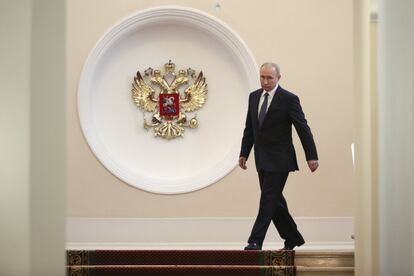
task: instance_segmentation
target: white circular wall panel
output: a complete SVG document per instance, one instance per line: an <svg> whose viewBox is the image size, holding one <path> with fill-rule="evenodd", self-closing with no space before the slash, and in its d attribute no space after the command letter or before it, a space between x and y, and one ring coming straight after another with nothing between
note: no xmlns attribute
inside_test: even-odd
<svg viewBox="0 0 414 276"><path fill-rule="evenodd" d="M113 174L130 185L150 192L170 194L190 192L208 186L228 174L237 164L241 138L245 120L248 92L258 87L258 67L250 51L237 34L222 22L208 14L193 9L167 6L145 10L124 19L113 27L100 39L87 58L81 76L78 89L78 106L81 126L86 140L99 161ZM204 107L197 111L198 129L186 129L184 137L168 140L154 136L152 130L143 129L143 113L136 107L131 98L131 85L136 71L143 71L149 67L163 69L163 65L171 59L176 65L176 70L190 67L204 72L208 86L208 97Z"/></svg>

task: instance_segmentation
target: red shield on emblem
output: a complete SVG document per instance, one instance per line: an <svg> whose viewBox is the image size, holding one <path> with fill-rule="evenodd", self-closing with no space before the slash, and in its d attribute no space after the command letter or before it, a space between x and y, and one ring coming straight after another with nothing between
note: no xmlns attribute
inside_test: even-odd
<svg viewBox="0 0 414 276"><path fill-rule="evenodd" d="M169 94L159 94L159 98L160 116L168 116L166 117L174 116L178 116L179 114L179 93L173 93Z"/></svg>

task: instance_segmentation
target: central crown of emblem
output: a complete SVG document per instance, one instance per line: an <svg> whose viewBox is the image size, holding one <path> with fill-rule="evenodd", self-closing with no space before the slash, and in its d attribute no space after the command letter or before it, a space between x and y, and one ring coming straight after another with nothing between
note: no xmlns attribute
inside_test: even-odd
<svg viewBox="0 0 414 276"><path fill-rule="evenodd" d="M184 136L185 127L195 128L199 125L195 114L190 120L184 112L193 112L203 106L207 97L207 83L201 70L196 77L196 71L190 68L183 70L179 70L177 75L175 72L175 64L170 61L164 65L165 71L163 75L159 69L149 68L143 72L143 76L138 70L132 84L132 97L137 107L143 111L144 115L144 127L147 129L152 128L155 136L159 136L163 138L170 139ZM152 117L148 122L144 112L152 112Z"/></svg>

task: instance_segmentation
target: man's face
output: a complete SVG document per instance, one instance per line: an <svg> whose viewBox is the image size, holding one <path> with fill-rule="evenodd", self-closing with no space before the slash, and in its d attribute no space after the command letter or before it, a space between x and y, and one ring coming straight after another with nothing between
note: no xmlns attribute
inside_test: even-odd
<svg viewBox="0 0 414 276"><path fill-rule="evenodd" d="M261 85L264 90L269 91L273 89L277 84L280 78L277 73L277 71L273 67L269 65L264 65L260 70L260 77Z"/></svg>

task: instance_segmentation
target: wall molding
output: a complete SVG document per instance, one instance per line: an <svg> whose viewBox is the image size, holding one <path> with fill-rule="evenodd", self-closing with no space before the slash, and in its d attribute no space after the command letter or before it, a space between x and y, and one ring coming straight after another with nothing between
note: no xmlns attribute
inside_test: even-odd
<svg viewBox="0 0 414 276"><path fill-rule="evenodd" d="M85 62L80 78L78 90L78 107L80 124L86 141L97 158L113 175L133 186L153 193L172 194L192 192L212 184L224 177L236 167L240 148L240 136L244 128L243 120L248 93L259 86L259 70L256 62L248 47L238 34L222 21L211 15L195 9L175 6L161 6L140 11L122 20L106 32L91 51ZM177 69L192 68L203 71L208 83L208 99L204 108L193 112L189 118L199 115L200 127L192 131L186 131L185 138L179 138L170 141L154 138L151 132L144 129L142 112L135 106L131 98L131 84L137 70L144 70L149 67L161 68L169 59L177 63Z"/></svg>
<svg viewBox="0 0 414 276"><path fill-rule="evenodd" d="M72 217L67 219L67 239L66 248L71 249L194 249L239 249L244 246L255 218L235 218L231 217L219 218L78 218ZM307 243L299 250L354 250L354 244L352 238L354 221L352 217L299 217L295 220ZM271 226L266 237L264 249L276 249L281 248L283 243L273 226Z"/></svg>

